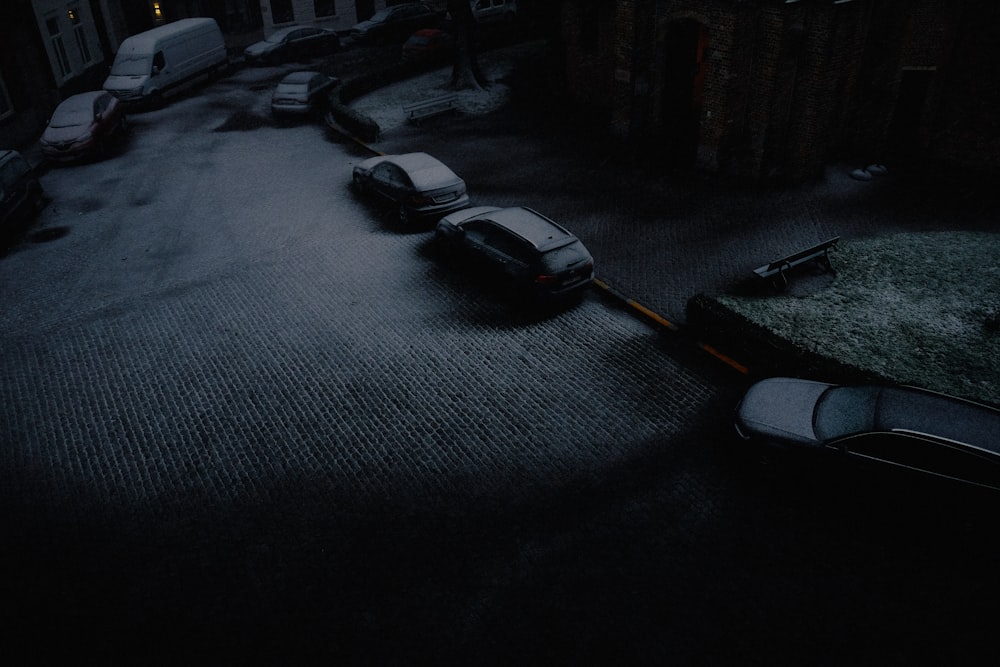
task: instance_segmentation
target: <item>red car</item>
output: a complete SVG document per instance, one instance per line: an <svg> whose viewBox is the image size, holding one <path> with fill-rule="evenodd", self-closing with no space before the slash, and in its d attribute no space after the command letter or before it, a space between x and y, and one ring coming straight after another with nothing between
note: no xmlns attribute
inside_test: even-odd
<svg viewBox="0 0 1000 667"><path fill-rule="evenodd" d="M455 49L455 39L452 34L443 30L434 28L429 28L417 31L409 37L402 47L402 60L409 60L426 57L433 57L448 53Z"/></svg>
<svg viewBox="0 0 1000 667"><path fill-rule="evenodd" d="M103 154L109 142L123 137L127 131L127 120L118 99L104 90L86 92L69 97L59 104L40 140L41 149L46 158L58 162L67 162Z"/></svg>

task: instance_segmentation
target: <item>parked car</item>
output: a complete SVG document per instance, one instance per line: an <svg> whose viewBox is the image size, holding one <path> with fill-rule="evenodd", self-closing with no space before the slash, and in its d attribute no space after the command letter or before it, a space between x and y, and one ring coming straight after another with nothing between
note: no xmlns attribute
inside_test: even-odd
<svg viewBox="0 0 1000 667"><path fill-rule="evenodd" d="M743 438L791 449L838 452L849 457L896 466L1000 490L1000 410L965 400L913 387L872 385L837 385L802 379L777 377L761 380L751 386L737 407L735 423L737 431Z"/></svg>
<svg viewBox="0 0 1000 667"><path fill-rule="evenodd" d="M474 20L481 25L495 23L513 23L517 17L517 0L469 0ZM447 20L453 21L450 11L446 16Z"/></svg>
<svg viewBox="0 0 1000 667"><path fill-rule="evenodd" d="M271 105L272 113L276 116L296 115L301 116L320 111L327 105L327 96L332 88L341 82L338 79L316 71L298 71L289 74L280 81L272 94Z"/></svg>
<svg viewBox="0 0 1000 667"><path fill-rule="evenodd" d="M276 31L264 39L245 48L244 61L250 64L275 64L296 59L333 53L340 48L340 39L334 31L320 27L290 26Z"/></svg>
<svg viewBox="0 0 1000 667"><path fill-rule="evenodd" d="M16 229L19 224L27 220L44 206L45 198L43 189L36 175L27 160L15 150L0 150L0 235L5 237Z"/></svg>
<svg viewBox="0 0 1000 667"><path fill-rule="evenodd" d="M495 268L518 287L527 289L538 296L552 297L577 293L591 284L594 276L594 262L592 256L581 241L569 231L544 215L526 207L501 208L493 207L474 207L443 217L436 226L435 235L439 241L455 250L462 251Z"/></svg>
<svg viewBox="0 0 1000 667"><path fill-rule="evenodd" d="M47 159L57 162L74 161L103 154L110 141L122 139L127 131L127 121L120 100L108 92L102 90L82 93L71 96L58 105L39 141L40 146Z"/></svg>
<svg viewBox="0 0 1000 667"><path fill-rule="evenodd" d="M412 34L402 46L402 60L412 60L422 58L428 58L451 53L455 47L455 38L452 33L436 28L420 29Z"/></svg>
<svg viewBox="0 0 1000 667"><path fill-rule="evenodd" d="M400 221L405 225L414 219L427 219L465 208L470 205L465 182L439 160L423 152L395 155L383 155L367 159L355 166L353 172L353 184L359 192L370 192L389 200L398 207Z"/></svg>
<svg viewBox="0 0 1000 667"><path fill-rule="evenodd" d="M473 15L477 22L481 24L498 22L511 23L515 21L517 16L517 4L516 0L471 0Z"/></svg>
<svg viewBox="0 0 1000 667"><path fill-rule="evenodd" d="M405 2L405 3L389 6L376 12L370 19L358 23L347 31L347 40L353 43L372 44L401 43L415 31L424 28L435 28L441 25L443 17L442 13L421 2Z"/></svg>

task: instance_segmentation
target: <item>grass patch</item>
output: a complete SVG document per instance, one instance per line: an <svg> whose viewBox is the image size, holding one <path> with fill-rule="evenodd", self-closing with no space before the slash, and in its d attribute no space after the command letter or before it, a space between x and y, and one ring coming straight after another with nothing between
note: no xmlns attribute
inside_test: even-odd
<svg viewBox="0 0 1000 667"><path fill-rule="evenodd" d="M717 304L799 349L896 381L1000 405L1000 333L996 324L1000 311L1000 234L961 232L929 233L905 233L870 239L842 240L831 258L837 274L829 285L805 295L777 294L750 296L727 294L713 297Z"/></svg>

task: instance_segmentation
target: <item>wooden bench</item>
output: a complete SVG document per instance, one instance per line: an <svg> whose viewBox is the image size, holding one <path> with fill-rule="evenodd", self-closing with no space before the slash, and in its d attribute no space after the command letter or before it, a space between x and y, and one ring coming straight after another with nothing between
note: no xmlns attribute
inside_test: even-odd
<svg viewBox="0 0 1000 667"><path fill-rule="evenodd" d="M457 110L457 95L450 93L441 96L403 106L403 110L406 115L407 120L416 123L423 119L440 114Z"/></svg>
<svg viewBox="0 0 1000 667"><path fill-rule="evenodd" d="M829 254L835 247L841 237L837 236L806 249L787 256L754 269L756 276L765 280L770 280L777 289L784 289L788 283L788 272L804 264L815 261L824 265L826 270L832 270Z"/></svg>

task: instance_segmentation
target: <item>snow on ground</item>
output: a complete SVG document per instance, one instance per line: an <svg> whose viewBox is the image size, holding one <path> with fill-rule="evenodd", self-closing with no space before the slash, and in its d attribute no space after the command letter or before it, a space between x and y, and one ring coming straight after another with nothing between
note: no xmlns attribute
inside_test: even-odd
<svg viewBox="0 0 1000 667"><path fill-rule="evenodd" d="M452 70L451 65L376 90L353 101L350 106L356 111L373 119L383 132L402 125L406 122L403 105L434 98L447 93L456 92L458 111L470 114L488 113L502 107L509 98L511 91L506 79L519 61L539 52L543 47L543 42L531 42L482 53L479 59L482 72L489 83L481 90L452 91L449 87Z"/></svg>

